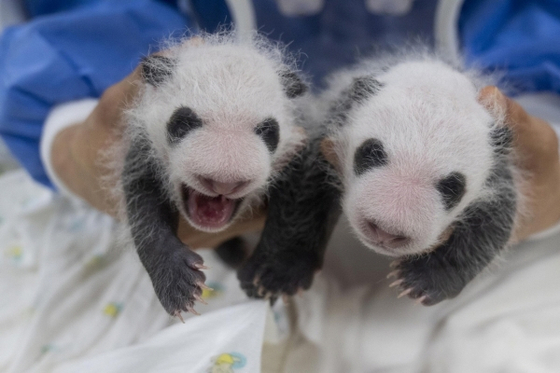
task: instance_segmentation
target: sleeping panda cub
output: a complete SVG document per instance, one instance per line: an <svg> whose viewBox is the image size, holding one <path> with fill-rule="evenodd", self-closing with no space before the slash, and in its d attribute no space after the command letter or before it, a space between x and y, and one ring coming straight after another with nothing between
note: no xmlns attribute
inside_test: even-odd
<svg viewBox="0 0 560 373"><path fill-rule="evenodd" d="M511 148L512 134L505 125L503 115L491 114L477 99L480 89L488 84L481 77L452 65L429 53L413 54L406 57L401 56L366 61L357 68L341 72L330 78L330 88L324 95L328 113L325 119L330 133L323 143L323 151L338 170L343 187L342 206L354 232L365 245L379 253L397 258L394 264L396 281L391 284L401 289L400 296L407 295L428 306L455 296L508 245L520 211L520 180L513 164Z"/></svg>
<svg viewBox="0 0 560 373"><path fill-rule="evenodd" d="M128 149L121 175L127 221L133 241L141 261L148 273L160 302L169 314L180 317L181 311L195 312L193 307L205 287L204 265L201 257L180 241L176 234L179 214L192 226L202 231L217 232L225 229L262 199L269 184L289 161L304 140L303 132L295 126L295 98L304 94L306 86L292 69L292 64L277 46L266 42L257 36L244 41L233 32L216 35L203 35L183 42L162 53L145 58L141 65L143 79L141 93L127 114L128 128L127 139Z"/></svg>

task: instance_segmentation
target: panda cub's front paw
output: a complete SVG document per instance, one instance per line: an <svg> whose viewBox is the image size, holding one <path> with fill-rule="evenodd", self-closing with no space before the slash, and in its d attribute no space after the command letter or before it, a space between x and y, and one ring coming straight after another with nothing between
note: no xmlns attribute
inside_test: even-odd
<svg viewBox="0 0 560 373"><path fill-rule="evenodd" d="M395 281L391 283L390 287L397 287L400 291L399 298L405 295L417 300L417 302L427 306L436 304L447 299L453 298L459 294L466 285L467 281L461 276L462 271L452 264L433 255L426 255L419 257L399 259L392 264L394 271L389 274L388 277L396 277Z"/></svg>
<svg viewBox="0 0 560 373"><path fill-rule="evenodd" d="M274 255L259 255L256 251L242 266L238 271L237 276L243 289L249 297L258 298L273 299L283 295L291 296L297 293L301 290L306 290L311 286L314 275L319 269L318 261L288 252Z"/></svg>
<svg viewBox="0 0 560 373"><path fill-rule="evenodd" d="M182 321L181 312L183 311L198 314L194 309L195 301L207 304L201 297L203 289L207 288L204 283L206 278L204 274L201 270L206 268L203 264L202 259L199 255L186 248L175 250L169 255L161 258L156 264L154 270L150 272L155 291L161 303L165 309L170 315L179 317Z"/></svg>

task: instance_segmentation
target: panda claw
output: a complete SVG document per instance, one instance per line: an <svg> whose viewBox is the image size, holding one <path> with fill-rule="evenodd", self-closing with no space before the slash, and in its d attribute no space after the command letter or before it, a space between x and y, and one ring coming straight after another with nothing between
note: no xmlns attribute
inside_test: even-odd
<svg viewBox="0 0 560 373"><path fill-rule="evenodd" d="M404 280L402 279L398 279L400 280L397 280L393 282L389 285L389 289L390 288L397 286L398 286L404 282Z"/></svg>
<svg viewBox="0 0 560 373"><path fill-rule="evenodd" d="M174 316L178 317L181 321L184 325L185 323L185 322L182 316L180 311L176 311L174 314Z"/></svg>
<svg viewBox="0 0 560 373"><path fill-rule="evenodd" d="M405 290L400 293L397 297L397 299L405 296L411 293L413 289L411 288L409 288Z"/></svg>
<svg viewBox="0 0 560 373"><path fill-rule="evenodd" d="M415 305L418 305L423 303L425 299L426 300L427 299L427 295L425 295L419 298L415 301Z"/></svg>
<svg viewBox="0 0 560 373"><path fill-rule="evenodd" d="M209 305L208 304L200 295L194 295L194 298L199 302L205 305Z"/></svg>
<svg viewBox="0 0 560 373"><path fill-rule="evenodd" d="M209 287L205 284L201 282L197 282L197 286L204 290L211 291L215 290L214 289Z"/></svg>
<svg viewBox="0 0 560 373"><path fill-rule="evenodd" d="M187 306L186 308L188 312L189 312L195 315L199 316L201 314L199 313L191 306Z"/></svg>
<svg viewBox="0 0 560 373"><path fill-rule="evenodd" d="M394 268L399 267L397 266L401 263L400 262L399 260L396 260L392 261L389 265L390 268Z"/></svg>
<svg viewBox="0 0 560 373"><path fill-rule="evenodd" d="M399 270L395 270L391 272L385 277L388 279L393 277L397 278L398 276L400 271Z"/></svg>
<svg viewBox="0 0 560 373"><path fill-rule="evenodd" d="M255 287L259 287L260 277L258 274L253 280L253 284Z"/></svg>

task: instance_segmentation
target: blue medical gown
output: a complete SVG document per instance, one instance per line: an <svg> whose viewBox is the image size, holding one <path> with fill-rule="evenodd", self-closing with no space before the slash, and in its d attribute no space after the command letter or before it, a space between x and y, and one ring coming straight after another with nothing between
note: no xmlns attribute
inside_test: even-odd
<svg viewBox="0 0 560 373"><path fill-rule="evenodd" d="M549 91L560 93L560 0L466 0L463 6L459 22L459 35L467 63L491 71L502 71L510 93Z"/></svg>
<svg viewBox="0 0 560 373"><path fill-rule="evenodd" d="M174 7L166 3L152 0L114 1L86 1L79 5L77 1L69 1L59 12L48 15L38 15L32 22L6 29L0 40L0 133L12 153L37 181L48 186L52 186L45 172L39 156L39 143L44 121L51 108L57 104L86 97L99 97L106 88L122 79L136 67L141 57L153 52L158 43L174 32L186 32L187 19Z"/></svg>

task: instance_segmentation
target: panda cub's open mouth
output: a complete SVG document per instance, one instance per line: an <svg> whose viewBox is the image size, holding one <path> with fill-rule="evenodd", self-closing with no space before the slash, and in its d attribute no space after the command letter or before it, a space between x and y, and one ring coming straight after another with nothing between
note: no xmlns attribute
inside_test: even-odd
<svg viewBox="0 0 560 373"><path fill-rule="evenodd" d="M226 226L232 219L243 199L231 199L221 195L214 197L205 195L183 184L182 189L182 195L184 208L191 221L197 226L204 229L217 230Z"/></svg>

